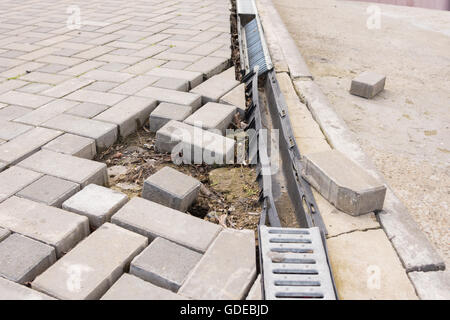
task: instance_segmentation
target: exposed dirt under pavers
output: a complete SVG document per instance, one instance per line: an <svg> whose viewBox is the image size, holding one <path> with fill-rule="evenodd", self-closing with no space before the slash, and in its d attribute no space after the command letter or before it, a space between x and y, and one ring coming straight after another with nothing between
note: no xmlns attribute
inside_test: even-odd
<svg viewBox="0 0 450 320"><path fill-rule="evenodd" d="M164 166L169 166L179 171L198 179L202 184L198 200L188 211L189 214L220 225L236 229L249 229L256 230L259 222L260 206L258 201L259 191L254 168L243 165L229 165L225 166L209 165L177 165L172 162L170 154L161 154L154 149L155 135L148 130L148 123L143 128L126 139L119 141L97 156L95 160L103 162L108 166L109 183L111 188L125 193L131 198L141 195L144 180Z"/></svg>

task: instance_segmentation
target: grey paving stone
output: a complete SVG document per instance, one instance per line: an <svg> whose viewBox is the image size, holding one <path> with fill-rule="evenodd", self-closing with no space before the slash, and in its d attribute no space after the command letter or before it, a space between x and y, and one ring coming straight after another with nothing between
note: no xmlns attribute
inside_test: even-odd
<svg viewBox="0 0 450 320"><path fill-rule="evenodd" d="M0 276L9 280L22 284L32 281L36 276L40 274L56 261L55 249L48 245L15 233L0 243Z"/></svg>
<svg viewBox="0 0 450 320"><path fill-rule="evenodd" d="M190 62L192 63L202 58L201 56L193 55L178 53L168 52L167 50L163 52L162 52L152 58L163 60L172 61L177 61Z"/></svg>
<svg viewBox="0 0 450 320"><path fill-rule="evenodd" d="M112 217L111 221L116 224L145 236L152 240L157 237L161 237L203 254L222 228L219 226L181 212L141 198L134 197Z"/></svg>
<svg viewBox="0 0 450 320"><path fill-rule="evenodd" d="M424 300L450 300L450 275L448 271L431 271L429 272L409 272L408 275L415 288L416 291L419 297Z"/></svg>
<svg viewBox="0 0 450 320"><path fill-rule="evenodd" d="M369 99L371 99L384 89L386 78L385 76L372 72L364 72L353 79L351 84L350 93L354 95L360 96Z"/></svg>
<svg viewBox="0 0 450 320"><path fill-rule="evenodd" d="M32 288L61 299L82 300L86 300L99 299L123 273L128 267L132 259L144 249L148 243L148 239L142 236L109 223L105 223L71 251L54 264L46 271L35 279L32 283Z"/></svg>
<svg viewBox="0 0 450 320"><path fill-rule="evenodd" d="M50 206L61 208L63 202L80 190L80 185L69 181L47 175L45 175L29 185L20 191L16 194L17 196L38 202L40 202Z"/></svg>
<svg viewBox="0 0 450 320"><path fill-rule="evenodd" d="M11 80L1 82L0 85L0 94L3 94L15 89L23 87L28 84L28 82L14 79L9 79ZM6 102L4 103L8 104L12 104L14 103ZM14 76L21 75L19 74L14 74Z"/></svg>
<svg viewBox="0 0 450 320"><path fill-rule="evenodd" d="M80 89L72 93L65 97L68 99L74 100L82 102L87 102L99 104L103 104L111 106L117 103L125 98L126 96L113 93L107 93L96 91L89 90L85 89Z"/></svg>
<svg viewBox="0 0 450 320"><path fill-rule="evenodd" d="M33 110L28 108L17 106L6 106L8 107L0 108L0 122L3 121L8 121L13 120L22 116L32 111Z"/></svg>
<svg viewBox="0 0 450 320"><path fill-rule="evenodd" d="M161 66L169 69L183 70L187 67L192 64L191 62L175 61L170 61Z"/></svg>
<svg viewBox="0 0 450 320"><path fill-rule="evenodd" d="M159 67L151 70L146 74L148 75L163 78L172 78L184 80L189 82L189 89L193 88L199 85L203 80L203 76L201 72L189 71L173 69L169 69L164 67Z"/></svg>
<svg viewBox="0 0 450 320"><path fill-rule="evenodd" d="M18 136L34 128L31 126L11 121L6 121L0 120L0 139L7 140L5 141L11 140Z"/></svg>
<svg viewBox="0 0 450 320"><path fill-rule="evenodd" d="M192 54L196 55L207 56L219 49L223 47L223 45L222 44L206 42L206 43L200 45L189 51L188 50L188 54Z"/></svg>
<svg viewBox="0 0 450 320"><path fill-rule="evenodd" d="M119 126L119 135L124 138L133 133L140 127L142 127L147 120L150 114L155 108L157 104L157 100L151 99L131 96L127 98L95 117L95 120L112 123Z"/></svg>
<svg viewBox="0 0 450 320"><path fill-rule="evenodd" d="M229 79L224 77L219 74L212 77L198 86L189 92L198 94L202 96L202 103L204 104L208 102L218 102L221 97L239 85L239 83L237 80Z"/></svg>
<svg viewBox="0 0 450 320"><path fill-rule="evenodd" d="M96 147L95 140L88 138L67 133L60 136L43 146L42 147L43 150L47 150L57 152L74 156L91 160L95 157L96 153Z"/></svg>
<svg viewBox="0 0 450 320"><path fill-rule="evenodd" d="M197 199L201 183L194 178L178 171L170 167L166 166L146 179L144 183L142 194L143 198L183 212L185 212Z"/></svg>
<svg viewBox="0 0 450 320"><path fill-rule="evenodd" d="M24 80L32 82L44 83L54 85L56 85L68 79L69 78L68 76L55 74L36 71L35 71L28 73L20 77L22 81L23 80Z"/></svg>
<svg viewBox="0 0 450 320"><path fill-rule="evenodd" d="M224 134L226 129L229 127L236 113L236 108L231 105L215 103L209 102L195 112L184 120L185 123L208 130L214 129L218 130Z"/></svg>
<svg viewBox="0 0 450 320"><path fill-rule="evenodd" d="M132 78L133 76L134 75L124 72L116 72L96 69L83 74L81 77L94 80L101 81L119 82L120 83L124 82Z"/></svg>
<svg viewBox="0 0 450 320"><path fill-rule="evenodd" d="M153 87L148 87L136 93L137 96L141 96L155 99L159 102L164 102L191 106L196 109L201 106L201 96L197 94L183 92L166 89Z"/></svg>
<svg viewBox="0 0 450 320"><path fill-rule="evenodd" d="M309 183L318 191L331 203L340 210L355 216L375 211L382 210L386 192L386 186L380 183L363 169L337 150L332 150L323 152L304 155L302 160L304 165L302 174Z"/></svg>
<svg viewBox="0 0 450 320"><path fill-rule="evenodd" d="M229 61L227 58L213 57L203 57L203 58L189 66L184 70L192 71L201 72L207 80L208 79L215 75L220 73L228 67Z"/></svg>
<svg viewBox="0 0 450 320"><path fill-rule="evenodd" d="M105 64L104 62L95 61L91 61L89 60L82 63L62 71L61 70L61 74L65 74L73 76L78 76L88 71L99 67ZM83 79L78 79L84 81L86 81ZM86 79L86 80L91 81L93 80Z"/></svg>
<svg viewBox="0 0 450 320"><path fill-rule="evenodd" d="M95 81L91 79L77 78L73 78L71 79L66 81L62 83L52 87L42 92L42 95L51 96L51 97L60 98L65 96L69 94L94 82Z"/></svg>
<svg viewBox="0 0 450 320"><path fill-rule="evenodd" d="M9 230L2 228L0 228L0 242L8 237L11 233Z"/></svg>
<svg viewBox="0 0 450 320"><path fill-rule="evenodd" d="M235 106L241 117L242 119L245 115L246 106L245 89L245 84L242 83L230 91L220 98L219 102L225 104L229 104Z"/></svg>
<svg viewBox="0 0 450 320"><path fill-rule="evenodd" d="M239 300L244 298L255 280L256 274L255 238L253 230L238 230L226 229L219 234L207 251L183 284L178 293L189 298L203 300Z"/></svg>
<svg viewBox="0 0 450 320"><path fill-rule="evenodd" d="M88 217L91 228L98 228L103 224L110 221L111 216L119 210L128 200L127 195L117 191L107 188L92 184L87 186L62 204L63 209Z"/></svg>
<svg viewBox="0 0 450 320"><path fill-rule="evenodd" d="M39 292L31 289L23 285L18 284L14 282L4 279L0 277L0 300L55 300L54 298Z"/></svg>
<svg viewBox="0 0 450 320"><path fill-rule="evenodd" d="M40 178L43 174L29 170L18 167L12 167L1 172L0 173L0 203L16 193Z"/></svg>
<svg viewBox="0 0 450 320"><path fill-rule="evenodd" d="M17 166L50 175L74 182L80 184L82 188L92 183L102 185L107 184L108 179L106 165L103 163L54 152L46 150L42 150L29 157L19 163Z"/></svg>
<svg viewBox="0 0 450 320"><path fill-rule="evenodd" d="M262 297L261 275L262 274L259 274L253 284L246 298L246 300L263 300Z"/></svg>
<svg viewBox="0 0 450 320"><path fill-rule="evenodd" d="M64 112L69 109L78 104L78 102L74 101L66 100L62 99L58 99L47 104L15 120L15 122L18 122L34 126L38 126L47 121Z"/></svg>
<svg viewBox="0 0 450 320"><path fill-rule="evenodd" d="M76 105L72 108L68 109L65 113L76 116L90 119L101 113L109 108L109 106L105 105L92 103L84 102Z"/></svg>
<svg viewBox="0 0 450 320"><path fill-rule="evenodd" d="M162 238L158 237L141 253L132 260L130 267L130 273L142 279L160 287L176 292L181 286L189 273L195 266L202 256L201 254L181 246Z"/></svg>
<svg viewBox="0 0 450 320"><path fill-rule="evenodd" d="M87 218L56 208L52 207L26 199L14 196L0 203L0 226L2 227L52 246L56 249L56 256L60 257L74 247L75 245L89 234L89 226Z"/></svg>
<svg viewBox="0 0 450 320"><path fill-rule="evenodd" d="M185 300L185 298L165 289L161 288L132 275L128 274L123 274L119 279L105 294L100 300Z"/></svg>
<svg viewBox="0 0 450 320"><path fill-rule="evenodd" d="M156 132L168 122L171 120L182 121L188 117L192 112L192 107L188 106L168 103L163 103L159 104L156 108L150 115L149 121L150 127L150 132Z"/></svg>
<svg viewBox="0 0 450 320"><path fill-rule="evenodd" d="M161 65L166 62L164 60L160 60L152 58L151 59L147 59L140 62L121 71L125 72L138 75L146 73L148 71Z"/></svg>
<svg viewBox="0 0 450 320"><path fill-rule="evenodd" d="M0 161L8 165L15 164L38 150L39 148L60 135L64 132L43 128L38 127L27 132L22 135L17 137L10 141L0 145Z"/></svg>
<svg viewBox="0 0 450 320"><path fill-rule="evenodd" d="M62 114L49 120L42 124L43 127L54 129L93 139L96 141L97 148L101 150L111 146L117 140L118 134L118 130L117 125L101 121L74 116L66 114Z"/></svg>
<svg viewBox="0 0 450 320"><path fill-rule="evenodd" d="M53 98L35 94L31 94L22 92L14 91L9 91L0 95L0 102L8 104L16 105L35 109L53 100Z"/></svg>
<svg viewBox="0 0 450 320"><path fill-rule="evenodd" d="M189 90L189 82L185 80L181 79L171 78L163 78L151 85L154 87L156 87L168 89L179 91L186 92Z"/></svg>
<svg viewBox="0 0 450 320"><path fill-rule="evenodd" d="M115 93L127 95L132 95L144 88L151 85L152 84L159 80L159 77L155 77L151 76L141 75L142 76L137 76L125 82L111 90L112 93Z"/></svg>
<svg viewBox="0 0 450 320"><path fill-rule="evenodd" d="M224 137L220 134L205 130L177 121L171 120L156 132L156 141L155 145L157 150L161 152L173 153L174 156L182 153L181 158L176 160L182 162L189 164L195 163L198 164L204 163L211 164L217 164L234 163L234 151L235 141L229 138Z"/></svg>

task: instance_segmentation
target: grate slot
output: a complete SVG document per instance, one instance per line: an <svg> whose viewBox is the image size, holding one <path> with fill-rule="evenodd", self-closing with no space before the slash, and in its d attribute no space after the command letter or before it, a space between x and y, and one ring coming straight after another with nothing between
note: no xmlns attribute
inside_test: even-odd
<svg viewBox="0 0 450 320"><path fill-rule="evenodd" d="M318 281L304 281L286 280L278 280L274 281L274 283L275 286L290 286L288 287L295 286L316 286L316 287L320 286L320 282Z"/></svg>

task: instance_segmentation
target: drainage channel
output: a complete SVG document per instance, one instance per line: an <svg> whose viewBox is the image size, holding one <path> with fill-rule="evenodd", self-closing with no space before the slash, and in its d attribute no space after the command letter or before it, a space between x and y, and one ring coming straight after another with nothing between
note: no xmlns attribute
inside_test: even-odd
<svg viewBox="0 0 450 320"><path fill-rule="evenodd" d="M285 100L281 92L265 41L254 0L236 0L236 8L241 68L246 89L246 96L249 102L246 113L247 132L249 139L249 157L250 163L256 164L259 184L261 190L260 197L262 212L258 230L260 251L260 263L262 275L262 294L265 299L337 299L337 294L329 263L325 238L327 232L309 184L301 176L301 155L293 134Z"/></svg>

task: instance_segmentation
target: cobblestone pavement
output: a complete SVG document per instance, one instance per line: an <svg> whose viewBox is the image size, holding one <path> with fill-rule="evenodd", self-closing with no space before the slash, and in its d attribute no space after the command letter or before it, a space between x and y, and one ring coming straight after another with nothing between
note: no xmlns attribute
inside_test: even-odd
<svg viewBox="0 0 450 320"><path fill-rule="evenodd" d="M239 107L223 107L232 94L241 94L230 61L230 3L226 0L177 1L123 0L44 1L38 0L11 1L5 0L0 3L0 299L244 299L256 277L254 232L225 229L184 213L186 205L195 200L198 184L182 177L173 178L159 171L159 180L155 177L148 197L129 200L124 194L108 189L108 177L105 164L92 160L96 154L134 132L149 119L157 132L160 150L171 151L167 142L176 127L194 128L182 120L188 118L204 121L203 130L227 128ZM220 150L220 143L231 142L220 134L208 132L208 137L217 144L200 147L223 156L229 155L235 145ZM183 180L195 189L183 190ZM163 205L150 201L164 198ZM166 190L168 180L175 190Z"/></svg>

